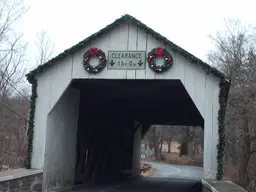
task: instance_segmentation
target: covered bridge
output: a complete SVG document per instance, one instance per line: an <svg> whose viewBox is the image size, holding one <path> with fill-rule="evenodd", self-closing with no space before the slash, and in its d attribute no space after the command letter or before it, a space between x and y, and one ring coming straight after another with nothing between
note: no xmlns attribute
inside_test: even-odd
<svg viewBox="0 0 256 192"><path fill-rule="evenodd" d="M217 70L173 43L130 15L124 15L112 23L29 73L26 78L32 85L32 92L28 136L28 168L43 169L44 190L57 189L80 183L93 183L116 180L126 174L135 176L139 174L140 164L140 142L151 124L186 125L201 126L204 130L204 177L222 179L223 172L224 134L224 117L229 84L224 75Z"/></svg>

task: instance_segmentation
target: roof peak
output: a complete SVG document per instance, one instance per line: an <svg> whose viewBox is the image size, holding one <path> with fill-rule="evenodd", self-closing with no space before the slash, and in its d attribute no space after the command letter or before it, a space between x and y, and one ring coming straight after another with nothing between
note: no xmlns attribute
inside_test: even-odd
<svg viewBox="0 0 256 192"><path fill-rule="evenodd" d="M124 17L135 19L136 18L129 14L125 14L121 16L121 18Z"/></svg>
<svg viewBox="0 0 256 192"><path fill-rule="evenodd" d="M225 78L225 75L219 71L215 68L209 65L185 50L172 42L165 37L161 35L138 20L134 17L128 14L124 14L124 15L117 19L112 23L108 25L104 28L93 34L72 47L66 50L55 57L48 61L44 64L39 66L26 75L27 78L30 83L32 79L34 79L36 75L43 72L49 68L57 62L74 53L82 49L87 46L94 40L100 37L107 32L111 30L125 21L129 20L135 25L146 32L146 33L150 34L156 39L166 45L175 52L178 53L188 60L192 63L200 66L209 73L211 73L218 77Z"/></svg>

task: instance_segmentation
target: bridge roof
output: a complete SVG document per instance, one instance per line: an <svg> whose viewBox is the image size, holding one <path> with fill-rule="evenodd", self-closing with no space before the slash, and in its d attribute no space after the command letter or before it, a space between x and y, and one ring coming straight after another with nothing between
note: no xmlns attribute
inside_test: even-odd
<svg viewBox="0 0 256 192"><path fill-rule="evenodd" d="M31 80L35 78L35 75L42 73L46 71L57 62L65 58L70 55L71 55L87 46L93 41L113 29L117 26L125 22L128 22L135 25L143 30L147 33L151 34L153 37L169 47L175 52L179 53L181 55L192 63L196 65L200 66L208 73L210 73L220 78L224 78L227 82L228 81L224 74L220 72L220 71L206 63L172 42L165 37L155 31L144 24L143 23L132 16L131 16L127 14L117 19L112 23L108 25L104 28L93 34L75 45L61 53L44 64L39 66L33 70L29 72L26 76L29 82L31 82Z"/></svg>

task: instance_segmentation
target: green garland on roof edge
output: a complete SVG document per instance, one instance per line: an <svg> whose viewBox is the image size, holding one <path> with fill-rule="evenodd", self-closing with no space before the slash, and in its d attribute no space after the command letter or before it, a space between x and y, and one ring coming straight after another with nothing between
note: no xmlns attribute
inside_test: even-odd
<svg viewBox="0 0 256 192"><path fill-rule="evenodd" d="M178 52L180 54L187 60L188 60L194 64L199 65L203 68L201 69L207 70L207 73L211 73L223 79L224 75L216 69L212 67L208 64L197 58L196 57L172 42L167 39L167 38L156 32L152 29L148 27L144 24L139 21L136 22L138 23L136 23L139 28L143 30L147 33L150 34L156 39L163 42L165 44L171 48L174 52Z"/></svg>
<svg viewBox="0 0 256 192"><path fill-rule="evenodd" d="M27 149L27 158L25 163L25 167L30 170L31 166L32 153L33 147L34 130L35 112L36 105L37 93L37 81L34 77L28 76L27 77L28 81L31 83L32 87L32 93L30 99L30 106L29 115L28 124L27 141L28 144Z"/></svg>
<svg viewBox="0 0 256 192"><path fill-rule="evenodd" d="M168 40L168 39L147 26L140 21L133 17L129 15L125 15L118 19L117 19L112 23L106 26L106 27L95 33L90 36L77 44L66 50L65 51L49 61L43 65L35 69L28 74L29 76L33 76L38 73L40 73L46 70L56 63L58 61L70 55L79 50L80 50L90 44L90 42L100 37L111 30L112 29L116 26L120 25L123 21L127 21L135 24L141 29L150 34L155 38L160 41L169 46L174 52L178 52L180 54L186 59L190 61L194 64L199 65L205 70L209 73L211 73L221 78L223 77L223 74L221 73L217 70L188 52L172 42Z"/></svg>
<svg viewBox="0 0 256 192"><path fill-rule="evenodd" d="M219 84L220 89L219 96L219 103L220 107L218 113L218 129L219 141L217 147L217 170L216 179L218 180L222 180L223 178L223 170L224 168L223 164L224 164L223 160L224 156L225 140L225 114L227 102L227 100L229 92L230 82L227 82L225 78L221 78L221 80Z"/></svg>

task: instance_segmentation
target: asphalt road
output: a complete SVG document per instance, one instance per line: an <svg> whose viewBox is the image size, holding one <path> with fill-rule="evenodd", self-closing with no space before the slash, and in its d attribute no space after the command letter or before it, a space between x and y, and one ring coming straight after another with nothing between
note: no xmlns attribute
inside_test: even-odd
<svg viewBox="0 0 256 192"><path fill-rule="evenodd" d="M184 179L197 180L201 180L203 177L203 170L201 167L189 166L177 165L173 165L161 163L144 162L142 163L146 163L151 164L152 167L156 168L156 172L150 177L160 177L169 178Z"/></svg>
<svg viewBox="0 0 256 192"><path fill-rule="evenodd" d="M84 189L79 189L71 192L168 192L197 192L201 191L201 186L200 181L202 177L203 173L202 168L187 166L172 165L160 163L150 163L153 167L157 169L157 170L152 176L148 177L141 177L137 179L129 180L115 185L103 186L96 186Z"/></svg>

